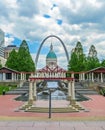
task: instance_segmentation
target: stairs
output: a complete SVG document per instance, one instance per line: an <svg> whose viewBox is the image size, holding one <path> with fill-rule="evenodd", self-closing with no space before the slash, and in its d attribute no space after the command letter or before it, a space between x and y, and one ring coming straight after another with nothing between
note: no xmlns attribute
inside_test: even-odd
<svg viewBox="0 0 105 130"><path fill-rule="evenodd" d="M53 113L69 113L83 111L85 110L82 105L74 100L70 102L72 103L69 102L71 101L67 101L61 100L62 101L52 100L51 111ZM38 100L32 103L30 102L25 102L25 104L19 108L21 109L19 110L24 110L26 112L35 112L44 113L48 113L49 111L49 101L43 100L44 101L40 100Z"/></svg>
<svg viewBox="0 0 105 130"><path fill-rule="evenodd" d="M28 93L29 89L29 82L24 82L22 86L23 87L18 87L15 89L11 90L7 92L6 91L6 95L22 95Z"/></svg>
<svg viewBox="0 0 105 130"><path fill-rule="evenodd" d="M82 85L80 84L82 83L76 82L75 85L75 91L77 94L84 95L99 95L98 92L88 87L86 87Z"/></svg>

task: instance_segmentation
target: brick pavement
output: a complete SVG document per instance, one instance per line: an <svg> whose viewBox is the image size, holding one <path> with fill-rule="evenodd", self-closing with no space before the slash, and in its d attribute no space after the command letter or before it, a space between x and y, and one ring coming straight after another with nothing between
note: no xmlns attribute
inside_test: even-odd
<svg viewBox="0 0 105 130"><path fill-rule="evenodd" d="M90 110L86 112L82 111L83 112L70 113L52 113L52 119L55 120L68 120L72 119L74 120L76 119L81 120L79 119L84 120L84 119L95 120L105 120L105 97L104 97L100 95L93 95L89 96L90 100L88 101L81 102L81 105L87 109L85 110ZM30 119L30 120L32 119L41 120L45 119L46 121L48 118L48 113L34 113L21 111L17 112L17 110L18 110L21 105L22 107L23 102L19 101L16 101L13 99L17 97L17 95L4 95L6 96L1 95L0 98L0 120L5 120L7 119L8 121L10 117L12 120L16 120L18 117L18 119L20 118L24 120ZM59 102L60 104L60 101Z"/></svg>

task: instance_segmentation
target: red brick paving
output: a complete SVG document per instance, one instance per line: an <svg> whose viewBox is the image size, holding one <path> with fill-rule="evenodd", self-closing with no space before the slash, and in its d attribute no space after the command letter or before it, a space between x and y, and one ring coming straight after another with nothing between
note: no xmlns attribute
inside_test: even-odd
<svg viewBox="0 0 105 130"><path fill-rule="evenodd" d="M105 97L104 97L100 95L91 95L91 96L89 95L90 100L88 101L84 101L79 103L86 108L86 109L90 111L88 112L82 112L84 111L73 113L54 113L53 112L52 117L56 118L56 119L60 117L61 118L78 117L82 117L80 118L84 117L89 118L87 117L91 118L92 117L96 118L100 117L105 118ZM21 105L22 107L23 102L19 101L15 101L14 98L18 96L16 95L1 95L0 98L0 116L3 117L7 116L10 117L48 117L48 113L34 113L21 111L17 112L16 111Z"/></svg>

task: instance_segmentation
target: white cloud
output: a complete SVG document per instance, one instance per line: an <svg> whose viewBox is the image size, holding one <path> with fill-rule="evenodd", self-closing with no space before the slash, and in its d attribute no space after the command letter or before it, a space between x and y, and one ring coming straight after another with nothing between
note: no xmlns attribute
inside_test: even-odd
<svg viewBox="0 0 105 130"><path fill-rule="evenodd" d="M57 36L61 38L67 48L69 54L69 56L71 51L75 46L77 41L80 41L82 44L86 54L88 54L88 52L90 45L94 44L96 47L97 52L98 50L98 56L101 57L101 56L105 57L105 50L104 46L105 36L105 25L104 27L105 19L105 13L104 9L105 5L105 1L103 0L77 0L65 0L67 1L61 0L39 0L30 2L29 0L0 0L0 10L1 8L0 15L0 27L5 33L9 33L21 39L27 39L32 42L30 43L37 41L37 43L41 44L41 43L47 36L52 34ZM44 48L51 46L50 45L49 43L53 42L56 54L59 56L59 64L61 64L61 66L65 66L66 60L66 58L64 50L60 42L55 38L50 38L45 41ZM6 45L11 44L11 43L14 39L13 37L7 38L6 36ZM62 24L60 26L57 22L56 19L58 19L62 20ZM41 60L39 58L39 62L43 60L45 56L42 54L40 54ZM51 18L46 18L45 19L44 14L51 16L49 17ZM55 3L56 7L52 7ZM44 62L40 64L43 66ZM36 51L34 55L35 56L36 55Z"/></svg>
<svg viewBox="0 0 105 130"><path fill-rule="evenodd" d="M11 44L14 40L14 37L10 36L12 37L5 37L5 46L7 46Z"/></svg>

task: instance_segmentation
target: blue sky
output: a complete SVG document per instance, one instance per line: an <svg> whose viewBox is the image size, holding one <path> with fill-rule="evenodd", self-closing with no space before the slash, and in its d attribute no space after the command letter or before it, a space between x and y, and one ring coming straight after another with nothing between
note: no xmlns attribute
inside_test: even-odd
<svg viewBox="0 0 105 130"><path fill-rule="evenodd" d="M64 0L31 0L33 1L25 0L0 0L0 27L5 33L5 46L12 44L19 46L22 40L25 39L28 43L31 54L34 60L39 47L41 43L47 36L51 35L55 35L62 39L63 43L64 42L70 56L71 51L75 46L78 40L79 41L81 42L84 49L86 56L88 53L89 48L92 44L95 46L98 53L98 58L99 56L100 60L105 59L105 8L104 10L105 4L105 0ZM44 66L45 66L45 57L49 50L50 44L53 43L54 49L55 52L58 57L58 63L61 67L66 68L68 63L67 62L64 50L60 42L55 38L53 37L46 40L41 50L38 62L38 67L40 68Z"/></svg>

